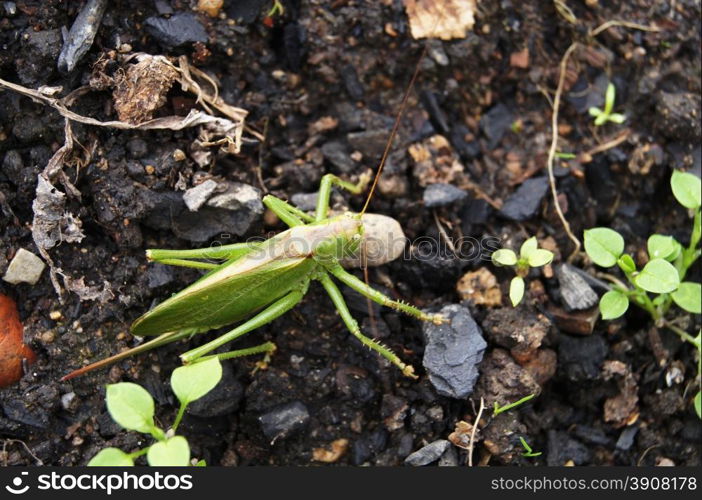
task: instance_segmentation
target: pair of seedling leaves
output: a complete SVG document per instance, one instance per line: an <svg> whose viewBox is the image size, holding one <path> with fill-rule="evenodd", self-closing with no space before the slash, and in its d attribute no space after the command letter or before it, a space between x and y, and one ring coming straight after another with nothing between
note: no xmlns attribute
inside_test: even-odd
<svg viewBox="0 0 702 500"><path fill-rule="evenodd" d="M659 320L667 310L671 300L687 312L699 315L702 311L701 284L683 280L689 268L700 255L700 251L697 247L702 233L700 226L700 208L702 204L700 190L700 179L691 174L675 171L671 178L671 186L674 195L680 204L694 212L694 220L689 246L685 248L671 236L656 234L649 237L647 247L649 260L642 269L638 270L632 257L624 252L624 239L620 234L610 228L600 227L584 231L584 243L586 252L593 262L602 267L618 266L634 289L618 286L604 294L600 301L600 309L603 319L610 320L622 316L627 310L631 301L648 311L654 320ZM660 295L653 299L648 298L647 292Z"/></svg>
<svg viewBox="0 0 702 500"><path fill-rule="evenodd" d="M554 256L552 252L538 247L538 243L536 237L531 237L524 242L521 246L519 256L513 251L509 249L501 249L494 252L491 257L493 263L498 266L510 266L515 268L516 276L511 280L509 295L513 306L516 307L521 301L524 295L525 287L525 278L528 273L530 268L540 267L550 264Z"/></svg>
<svg viewBox="0 0 702 500"><path fill-rule="evenodd" d="M146 390L137 384L126 382L108 385L106 389L106 404L112 419L123 428L152 436L157 441L147 448L131 453L126 453L119 449L111 447L101 450L87 465L92 466L134 466L134 459L145 454L149 465L154 466L190 466L190 448L186 438L175 433L188 405L205 395L215 387L222 377L222 368L219 360L215 356L193 364L176 368L171 375L171 387L181 405L172 428L165 432L154 423L155 404L152 397ZM202 466L207 465L201 460L195 465Z"/></svg>

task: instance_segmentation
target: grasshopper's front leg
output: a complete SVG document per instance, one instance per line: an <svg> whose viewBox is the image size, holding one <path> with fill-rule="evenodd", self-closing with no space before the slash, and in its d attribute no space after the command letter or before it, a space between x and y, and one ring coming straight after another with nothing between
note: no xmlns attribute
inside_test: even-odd
<svg viewBox="0 0 702 500"><path fill-rule="evenodd" d="M323 272L316 278L321 282L331 299L345 324L351 333L362 343L379 354L398 367L402 372L406 376L416 379L417 377L414 373L414 368L410 365L405 364L398 356L387 347L372 339L362 334L357 322L351 314L339 289L326 272Z"/></svg>
<svg viewBox="0 0 702 500"><path fill-rule="evenodd" d="M358 183L354 184L344 180L332 174L325 174L322 178L319 191L315 215L315 221L324 221L327 217L330 201L332 185L336 185L347 190L354 194L360 194L366 187L372 178L367 172L360 176Z"/></svg>

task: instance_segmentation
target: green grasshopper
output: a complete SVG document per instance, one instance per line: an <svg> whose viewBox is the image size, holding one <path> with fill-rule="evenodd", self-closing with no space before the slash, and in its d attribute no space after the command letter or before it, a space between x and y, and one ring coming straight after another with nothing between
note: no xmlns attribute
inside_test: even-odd
<svg viewBox="0 0 702 500"><path fill-rule="evenodd" d="M395 365L408 377L416 378L413 367L405 363L390 349L362 333L332 276L371 300L424 321L431 321L438 325L446 320L440 315L426 313L408 304L389 298L344 269L339 261L358 254L364 232L363 218L380 176L419 69L418 64L404 98L364 207L360 213L349 213L328 217L332 187L336 186L359 195L371 180L364 174L356 185L331 174L322 176L316 208L313 216L272 195L263 197L263 203L290 228L266 241L255 244L242 243L188 250L147 250L147 259L163 264L205 269L209 272L189 286L158 305L134 321L130 331L137 336L159 336L140 346L74 371L62 379L69 379L127 357L184 338L244 320L240 325L215 339L180 356L185 364L208 359L214 350L274 320L298 304L305 295L312 280L320 281L349 331L364 345L375 351ZM271 353L276 348L270 341L255 347L214 354L221 360L257 353ZM213 264L205 259L225 259L222 264Z"/></svg>

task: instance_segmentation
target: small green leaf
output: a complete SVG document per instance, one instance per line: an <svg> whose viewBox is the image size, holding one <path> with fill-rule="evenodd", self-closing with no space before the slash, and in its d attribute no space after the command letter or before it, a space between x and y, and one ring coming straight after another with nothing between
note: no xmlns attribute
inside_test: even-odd
<svg viewBox="0 0 702 500"><path fill-rule="evenodd" d="M678 273L674 266L665 260L660 258L653 259L646 264L638 276L634 280L636 285L649 292L656 293L668 293L677 289L680 284Z"/></svg>
<svg viewBox="0 0 702 500"><path fill-rule="evenodd" d="M194 466L199 467L206 467L207 465L206 461L203 459L202 459L198 461L194 464Z"/></svg>
<svg viewBox="0 0 702 500"><path fill-rule="evenodd" d="M511 266L517 264L517 257L515 253L511 250L507 249L500 249L493 253L491 257L494 264L500 266Z"/></svg>
<svg viewBox="0 0 702 500"><path fill-rule="evenodd" d="M611 113L614 106L616 95L616 88L613 83L609 82L606 89L605 96L604 113L609 116Z"/></svg>
<svg viewBox="0 0 702 500"><path fill-rule="evenodd" d="M613 113L609 115L608 120L614 123L621 124L625 122L626 120L626 116L622 114L618 113Z"/></svg>
<svg viewBox="0 0 702 500"><path fill-rule="evenodd" d="M222 367L220 361L215 357L189 365L176 368L173 372L171 378L171 385L172 389L181 403L186 405L202 397L214 388L220 380L222 376Z"/></svg>
<svg viewBox="0 0 702 500"><path fill-rule="evenodd" d="M554 257L553 253L547 250L543 249L537 249L529 255L528 260L529 266L533 267L537 267L544 266L551 263Z"/></svg>
<svg viewBox="0 0 702 500"><path fill-rule="evenodd" d="M612 290L607 292L601 297L599 305L603 320L609 320L617 318L623 315L627 310L629 305L629 301L626 295L616 290Z"/></svg>
<svg viewBox="0 0 702 500"><path fill-rule="evenodd" d="M627 254L622 254L619 258L617 262L618 266L626 273L631 273L636 271L636 266L634 261L632 257Z"/></svg>
<svg viewBox="0 0 702 500"><path fill-rule="evenodd" d="M187 440L182 436L175 436L164 441L160 441L153 444L149 449L147 456L147 461L150 466L188 466L190 459L190 450Z"/></svg>
<svg viewBox="0 0 702 500"><path fill-rule="evenodd" d="M525 283L522 277L516 276L511 281L509 294L513 307L516 307L521 301L523 297L525 288Z"/></svg>
<svg viewBox="0 0 702 500"><path fill-rule="evenodd" d="M690 173L674 170L671 179L671 187L674 195L680 204L687 208L694 209L702 206L702 183L700 178Z"/></svg>
<svg viewBox="0 0 702 500"><path fill-rule="evenodd" d="M584 231L584 244L586 252L595 264L604 267L610 267L614 266L624 250L624 240L619 233L611 229L603 227L599 227Z"/></svg>
<svg viewBox="0 0 702 500"><path fill-rule="evenodd" d="M698 392L694 398L693 404L696 412L698 416L698 418L702 419L702 392L698 391Z"/></svg>
<svg viewBox="0 0 702 500"><path fill-rule="evenodd" d="M650 259L659 258L669 260L668 257L672 254L676 252L676 243L673 237L657 234L650 236L647 243L648 252Z"/></svg>
<svg viewBox="0 0 702 500"><path fill-rule="evenodd" d="M531 237L524 242L521 246L520 251L520 258L528 260L531 254L538 249L538 243L536 237Z"/></svg>
<svg viewBox="0 0 702 500"><path fill-rule="evenodd" d="M588 109L588 113L593 117L598 117L602 115L604 113L597 107L591 107Z"/></svg>
<svg viewBox="0 0 702 500"><path fill-rule="evenodd" d="M122 383L107 385L106 394L106 401L108 410L113 420L125 429L138 431L144 433L150 433L154 427L154 403L150 394L143 388L137 384L126 382Z"/></svg>
<svg viewBox="0 0 702 500"><path fill-rule="evenodd" d="M673 300L678 306L687 311L694 314L702 314L702 284L691 282L681 282L678 289L671 293L671 296Z"/></svg>
<svg viewBox="0 0 702 500"><path fill-rule="evenodd" d="M132 458L121 450L116 448L111 447L102 450L89 461L87 465L92 467L99 466L117 466L121 467L134 465Z"/></svg>

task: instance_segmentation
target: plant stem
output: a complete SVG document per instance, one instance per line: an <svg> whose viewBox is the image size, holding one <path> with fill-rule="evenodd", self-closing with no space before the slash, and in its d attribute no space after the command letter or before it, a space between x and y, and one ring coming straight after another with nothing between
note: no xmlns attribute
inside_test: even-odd
<svg viewBox="0 0 702 500"><path fill-rule="evenodd" d="M179 410L173 425L172 424L172 428L173 432L175 432L181 421L184 415L184 413L187 407L187 403L181 403Z"/></svg>
<svg viewBox="0 0 702 500"><path fill-rule="evenodd" d="M148 453L150 446L143 449L137 451L128 455L131 459L135 459Z"/></svg>
<svg viewBox="0 0 702 500"><path fill-rule="evenodd" d="M682 329L673 324L669 322L664 320L662 326L674 332L683 340L692 344L696 347L698 346L696 339Z"/></svg>

